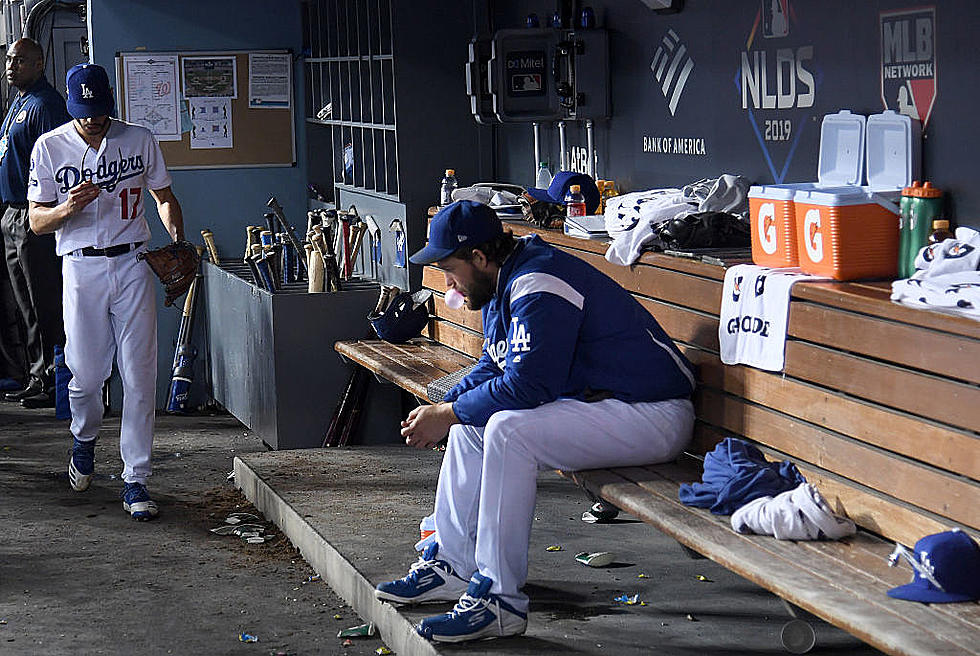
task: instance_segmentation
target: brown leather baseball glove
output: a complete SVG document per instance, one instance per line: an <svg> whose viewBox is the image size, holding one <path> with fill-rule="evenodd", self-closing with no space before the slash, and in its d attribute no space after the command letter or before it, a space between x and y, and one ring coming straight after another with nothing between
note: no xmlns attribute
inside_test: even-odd
<svg viewBox="0 0 980 656"><path fill-rule="evenodd" d="M160 248L146 251L137 255L137 260L145 260L164 285L166 294L165 306L172 306L175 299L186 292L195 278L200 262L200 256L198 250L189 241L179 241Z"/></svg>

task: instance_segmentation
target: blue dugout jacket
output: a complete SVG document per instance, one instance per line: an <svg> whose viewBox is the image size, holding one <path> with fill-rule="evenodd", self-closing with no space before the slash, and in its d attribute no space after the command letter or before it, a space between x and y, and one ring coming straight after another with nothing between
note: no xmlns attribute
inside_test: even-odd
<svg viewBox="0 0 980 656"><path fill-rule="evenodd" d="M481 310L485 337L482 355L474 370L446 394L445 399L454 403L454 412L463 424L482 426L499 410L528 409L562 398L586 399L598 394L629 402L654 401L689 397L695 388L693 368L652 316L619 284L587 263L547 244L535 235L517 240L517 247L500 268L495 295Z"/></svg>
<svg viewBox="0 0 980 656"><path fill-rule="evenodd" d="M10 107L0 130L0 198L5 204L27 205L27 186L32 148L40 135L66 123L71 119L67 112L64 98L42 76L32 87L12 98Z"/></svg>

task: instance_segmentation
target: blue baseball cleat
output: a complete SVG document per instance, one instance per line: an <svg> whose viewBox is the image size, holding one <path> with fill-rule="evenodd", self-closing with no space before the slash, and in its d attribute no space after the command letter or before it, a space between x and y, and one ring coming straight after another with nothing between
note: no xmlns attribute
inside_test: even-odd
<svg viewBox="0 0 980 656"><path fill-rule="evenodd" d="M74 437L71 457L68 469L68 479L73 490L80 492L87 490L94 475L94 459L95 439L83 443Z"/></svg>
<svg viewBox="0 0 980 656"><path fill-rule="evenodd" d="M145 486L140 483L126 483L123 492L123 508L131 515L133 519L140 521L148 521L154 519L158 514L158 508L156 503L150 498Z"/></svg>
<svg viewBox="0 0 980 656"><path fill-rule="evenodd" d="M456 601L467 588L467 582L458 576L448 562L434 558L438 550L438 543L431 543L422 553L418 561L412 565L408 575L401 579L379 584L376 589L376 597L380 600L404 604Z"/></svg>
<svg viewBox="0 0 980 656"><path fill-rule="evenodd" d="M473 576L468 588L451 612L423 619L416 627L416 631L426 639L439 642L461 642L479 639L489 639L523 634L527 627L527 616L489 592L493 580L478 573Z"/></svg>

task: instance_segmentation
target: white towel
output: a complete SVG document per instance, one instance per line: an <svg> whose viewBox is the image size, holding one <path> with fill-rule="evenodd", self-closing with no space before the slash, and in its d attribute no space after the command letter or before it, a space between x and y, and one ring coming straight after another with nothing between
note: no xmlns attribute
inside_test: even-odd
<svg viewBox="0 0 980 656"><path fill-rule="evenodd" d="M914 264L916 271L912 278L921 279L967 271L975 271L980 269L980 233L971 228L961 227L956 229L955 238L950 238L936 244L932 244L921 249L916 258Z"/></svg>
<svg viewBox="0 0 980 656"><path fill-rule="evenodd" d="M893 281L891 299L907 305L956 313L975 319L980 319L980 271L962 271L943 275L931 275L921 278L904 279Z"/></svg>
<svg viewBox="0 0 980 656"><path fill-rule="evenodd" d="M775 269L751 265L737 265L728 269L725 276L719 326L720 359L726 364L746 364L770 371L781 371L784 366L786 333L788 318L791 288L794 283L803 280L820 280L824 278L803 274L799 268L785 268Z"/></svg>
<svg viewBox="0 0 980 656"><path fill-rule="evenodd" d="M761 497L739 508L731 517L732 528L737 532L770 535L782 540L799 540L838 539L855 533L856 527L852 520L834 515L826 502L814 486L804 482L796 488L773 497Z"/></svg>

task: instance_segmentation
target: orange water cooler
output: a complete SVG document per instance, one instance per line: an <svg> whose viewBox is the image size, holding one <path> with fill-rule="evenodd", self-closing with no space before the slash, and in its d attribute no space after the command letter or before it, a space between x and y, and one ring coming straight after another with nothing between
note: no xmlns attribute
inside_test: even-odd
<svg viewBox="0 0 980 656"><path fill-rule="evenodd" d="M797 190L794 194L794 207L799 265L803 272L839 280L852 280L864 278L894 278L897 273L899 234L899 201L902 189L918 176L920 132L918 122L892 111L868 117L866 128L866 163L868 174L868 186L840 186Z"/></svg>
<svg viewBox="0 0 980 656"><path fill-rule="evenodd" d="M826 115L821 124L821 130L817 182L751 186L748 194L750 210L752 257L754 264L775 268L800 266L796 203L797 192L815 190L826 187L857 186L863 181L865 158L865 117L842 109L839 113Z"/></svg>

